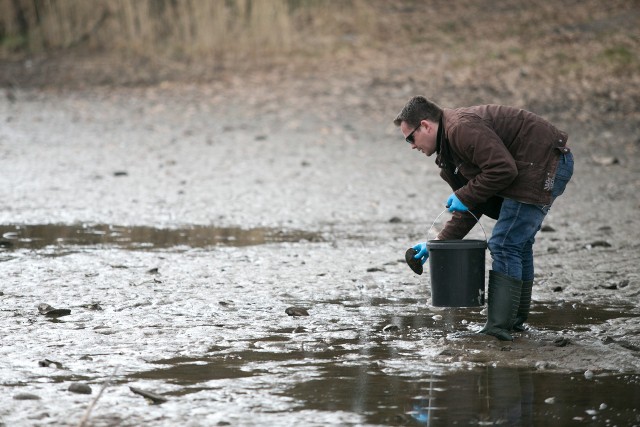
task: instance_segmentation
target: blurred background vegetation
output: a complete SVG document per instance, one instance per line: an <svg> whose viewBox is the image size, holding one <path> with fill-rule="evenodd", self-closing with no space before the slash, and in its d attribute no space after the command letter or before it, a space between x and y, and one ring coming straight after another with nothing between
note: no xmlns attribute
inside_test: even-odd
<svg viewBox="0 0 640 427"><path fill-rule="evenodd" d="M258 0L0 0L0 86L61 85L76 81L91 84L151 84L168 80L209 81L224 72L237 73L276 69L280 72L314 72L324 77L329 73L370 76L392 82L443 91L463 87L483 100L490 96L525 104L532 98L559 97L581 100L580 93L620 98L640 81L640 0L529 0Z"/></svg>
<svg viewBox="0 0 640 427"><path fill-rule="evenodd" d="M335 48L340 41L334 34L369 33L374 17L365 0L91 0L0 0L0 51L3 58L18 53L34 53L66 50L79 47L96 52L112 52L163 57L176 60L204 60L233 61L277 54L306 53L322 51Z"/></svg>

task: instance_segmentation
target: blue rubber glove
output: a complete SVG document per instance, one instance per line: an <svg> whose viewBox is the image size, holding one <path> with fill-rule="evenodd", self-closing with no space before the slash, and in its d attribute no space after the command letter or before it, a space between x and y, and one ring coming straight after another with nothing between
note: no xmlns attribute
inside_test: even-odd
<svg viewBox="0 0 640 427"><path fill-rule="evenodd" d="M464 212L469 210L458 198L455 194L456 193L452 193L449 197L447 201L446 208L448 208L449 212L453 212L457 211Z"/></svg>
<svg viewBox="0 0 640 427"><path fill-rule="evenodd" d="M429 256L428 250L426 244L427 243L419 243L414 246L413 245L413 249L417 251L417 254L413 256L416 259L421 259L421 263L424 265Z"/></svg>

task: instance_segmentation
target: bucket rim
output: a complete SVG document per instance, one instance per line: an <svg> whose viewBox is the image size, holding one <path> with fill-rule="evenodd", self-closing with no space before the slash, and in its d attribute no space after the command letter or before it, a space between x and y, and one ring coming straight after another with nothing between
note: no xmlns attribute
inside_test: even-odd
<svg viewBox="0 0 640 427"><path fill-rule="evenodd" d="M467 249L478 248L485 249L489 246L486 240L474 239L462 239L458 240L452 239L450 240L431 240L427 241L427 247L430 249Z"/></svg>

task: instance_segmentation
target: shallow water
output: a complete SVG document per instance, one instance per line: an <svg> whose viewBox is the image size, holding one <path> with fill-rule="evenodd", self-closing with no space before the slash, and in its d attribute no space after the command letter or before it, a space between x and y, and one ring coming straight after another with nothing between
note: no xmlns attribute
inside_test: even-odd
<svg viewBox="0 0 640 427"><path fill-rule="evenodd" d="M99 224L82 224L76 225L54 224L35 224L33 225L0 225L0 246L9 249L38 249L50 246L66 247L75 246L90 246L94 245L118 247L124 249L159 249L186 246L193 248L201 248L219 245L229 245L238 247L278 242L321 241L319 233L314 233L295 230L286 230L267 228L244 229L239 227L191 226L187 228L165 229L143 226L123 226Z"/></svg>
<svg viewBox="0 0 640 427"><path fill-rule="evenodd" d="M636 402L640 399L639 373L596 368L593 376L585 376L585 366L553 371L544 359L545 354L566 349L568 353L593 340L603 349L626 344L616 327L619 323L639 321L640 312L630 303L590 304L586 302L534 301L530 321L532 329L513 343L502 343L476 333L486 318L482 308L431 308L423 281L397 283L408 270L402 259L390 260L368 251L375 268L359 269L361 244L353 240L328 241L317 233L300 231L220 229L211 226L172 230L138 227L54 226L4 226L1 300L0 425L76 425L104 382L112 380L91 417L94 426L127 425L448 425L455 424L492 425L632 425L640 423ZM51 319L37 313L36 306L44 302L58 308L71 308L71 315ZM511 365L526 356L527 348L540 353L541 369ZM155 405L130 391L130 385L165 397L167 402ZM73 382L90 384L92 395L78 395L66 391ZM311 316L291 317L284 313L287 306L308 307ZM638 357L638 350L629 344L623 350L631 360ZM22 393L36 394L39 400L15 400ZM555 346L550 336L569 340ZM45 359L59 363L42 366Z"/></svg>

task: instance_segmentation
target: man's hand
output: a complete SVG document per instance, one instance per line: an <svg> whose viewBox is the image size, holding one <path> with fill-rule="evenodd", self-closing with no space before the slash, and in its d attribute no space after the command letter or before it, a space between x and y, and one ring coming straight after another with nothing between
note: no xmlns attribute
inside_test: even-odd
<svg viewBox="0 0 640 427"><path fill-rule="evenodd" d="M429 256L428 250L426 244L427 243L419 243L412 247L417 252L415 256L413 257L416 259L420 259L422 264L424 265Z"/></svg>
<svg viewBox="0 0 640 427"><path fill-rule="evenodd" d="M458 198L455 194L456 193L452 193L449 197L447 201L446 208L448 208L449 212L456 212L454 211L464 212L469 210Z"/></svg>

